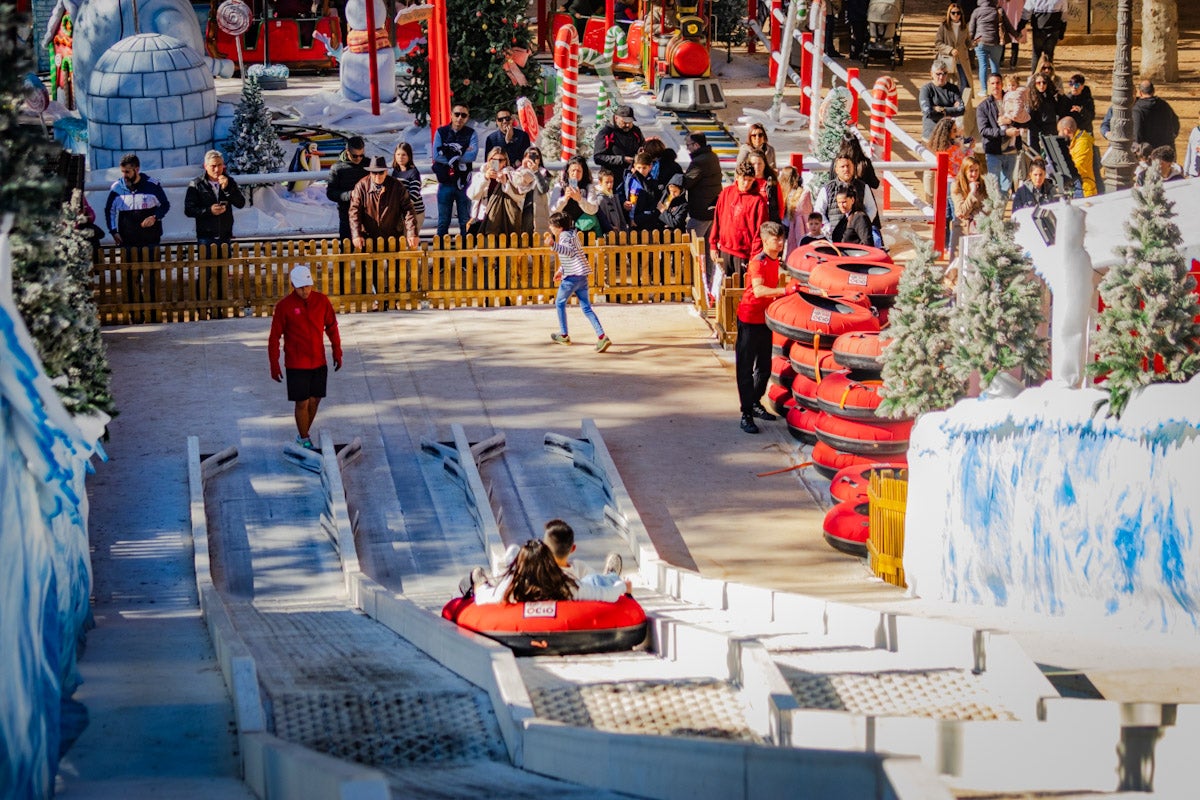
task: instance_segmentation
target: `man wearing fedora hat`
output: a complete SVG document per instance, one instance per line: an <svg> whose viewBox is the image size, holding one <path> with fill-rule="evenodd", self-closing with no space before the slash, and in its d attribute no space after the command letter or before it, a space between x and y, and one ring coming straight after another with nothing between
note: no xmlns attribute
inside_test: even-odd
<svg viewBox="0 0 1200 800"><path fill-rule="evenodd" d="M288 399L295 404L294 415L298 433L295 443L307 449L313 449L310 433L320 401L326 394L328 371L324 348L324 336L328 336L331 345L335 372L341 369L343 357L337 320L329 298L313 288L314 281L310 267L298 264L290 273L293 290L276 304L268 342L270 373L274 381L281 382L284 374L279 365L280 337L283 341L284 366L286 370Z"/></svg>
<svg viewBox="0 0 1200 800"><path fill-rule="evenodd" d="M358 182L351 192L349 213L352 243L357 250L364 248L367 240L392 237L404 238L411 249L419 246L419 233L416 222L416 212L406 185L389 174L389 167L384 157L376 156L369 159L366 167L367 175ZM373 264L371 278L368 286L365 264L362 269L363 284L360 288L361 292L376 292L378 287L378 267ZM372 310L377 310L379 306L377 301Z"/></svg>

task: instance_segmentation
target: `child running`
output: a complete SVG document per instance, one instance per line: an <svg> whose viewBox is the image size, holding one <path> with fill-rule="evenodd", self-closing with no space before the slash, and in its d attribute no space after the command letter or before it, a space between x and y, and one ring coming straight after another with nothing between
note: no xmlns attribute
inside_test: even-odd
<svg viewBox="0 0 1200 800"><path fill-rule="evenodd" d="M550 232L544 235L544 245L554 249L558 256L559 265L554 277L560 284L555 303L560 332L551 334L552 341L565 345L571 344L567 326L566 307L571 296L577 296L581 310L592 326L598 337L595 347L596 352L603 352L609 348L611 341L606 335L590 303L588 280L590 269L570 217L562 212L556 212L549 217Z"/></svg>

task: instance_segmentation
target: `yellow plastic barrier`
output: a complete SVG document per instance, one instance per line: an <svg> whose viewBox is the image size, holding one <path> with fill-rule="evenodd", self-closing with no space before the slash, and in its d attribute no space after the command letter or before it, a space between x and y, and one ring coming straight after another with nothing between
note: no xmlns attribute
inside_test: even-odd
<svg viewBox="0 0 1200 800"><path fill-rule="evenodd" d="M904 533L907 497L907 469L894 470L879 470L871 472L868 492L869 518L868 560L873 573L889 583L902 587L906 587L903 568Z"/></svg>

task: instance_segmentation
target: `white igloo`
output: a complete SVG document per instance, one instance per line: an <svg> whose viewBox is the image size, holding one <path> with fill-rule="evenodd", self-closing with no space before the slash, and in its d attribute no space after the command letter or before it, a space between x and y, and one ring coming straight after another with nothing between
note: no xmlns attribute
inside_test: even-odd
<svg viewBox="0 0 1200 800"><path fill-rule="evenodd" d="M138 154L142 168L147 170L202 164L204 154L212 145L217 102L212 75L201 54L172 36L152 33L135 35L121 40L101 57L93 69L88 84L90 115L88 120L89 160L92 169L106 169L118 165L122 155L130 152Z"/></svg>

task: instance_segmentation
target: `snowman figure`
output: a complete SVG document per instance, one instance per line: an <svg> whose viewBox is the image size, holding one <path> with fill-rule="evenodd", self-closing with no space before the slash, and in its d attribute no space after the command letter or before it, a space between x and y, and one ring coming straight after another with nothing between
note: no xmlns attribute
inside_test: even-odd
<svg viewBox="0 0 1200 800"><path fill-rule="evenodd" d="M376 72L378 77L379 101L387 104L396 100L395 55L386 28L382 27L386 12L383 0L348 0L346 7L346 18L349 31L345 46L340 55L340 81L343 95L348 99L357 101L371 98L369 42L373 35L376 41L377 57ZM381 26L374 31L367 31L366 2L373 2L374 21Z"/></svg>

